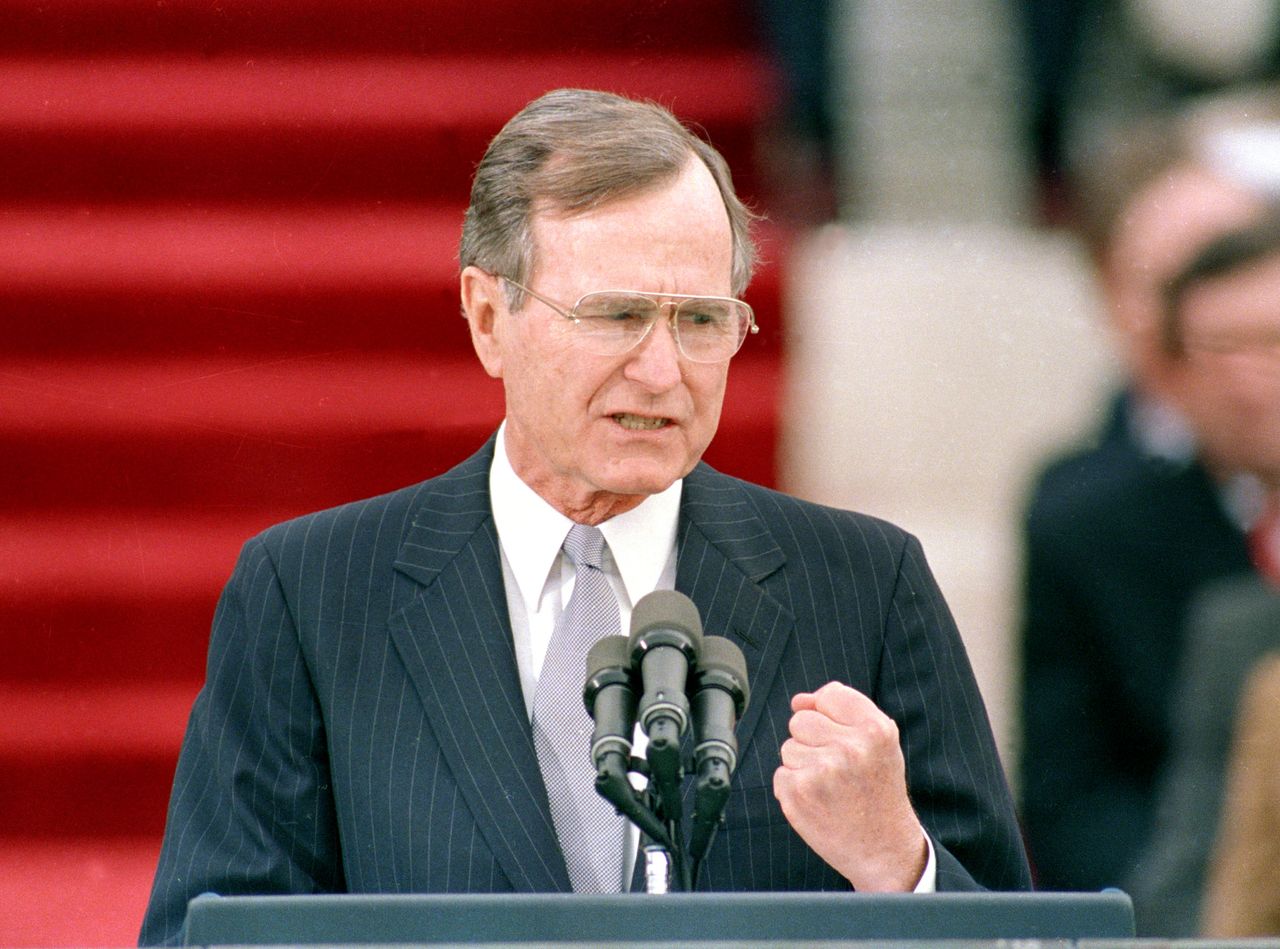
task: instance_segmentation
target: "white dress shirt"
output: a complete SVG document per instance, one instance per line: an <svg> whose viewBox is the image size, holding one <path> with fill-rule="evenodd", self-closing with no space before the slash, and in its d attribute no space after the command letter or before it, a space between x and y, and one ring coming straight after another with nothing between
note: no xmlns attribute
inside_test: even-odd
<svg viewBox="0 0 1280 949"><path fill-rule="evenodd" d="M505 449L505 421L496 436L493 464L490 471L490 495L501 555L504 584L521 684L528 714L531 718L537 682L554 628L571 595L577 570L560 548L573 522L552 507L515 473ZM676 570L676 537L683 482L678 480L663 492L648 497L635 508L598 525L607 543L602 567L619 601L621 635L628 634L632 607L639 598L656 589L674 589ZM638 830L627 821L627 840L624 848L623 889L628 889L638 841ZM936 863L932 841L927 836L929 861L915 892L931 892L935 889ZM633 751L643 756L644 737L638 727Z"/></svg>
<svg viewBox="0 0 1280 949"><path fill-rule="evenodd" d="M531 716L537 681L555 625L571 595L577 571L560 547L573 522L548 504L515 474L504 448L505 423L499 431L490 476L491 501L500 545L506 592L523 692ZM677 481L665 491L645 499L640 505L599 525L607 543L603 566L619 602L621 618L619 634L628 635L632 604L654 589L674 589L676 536L682 481Z"/></svg>

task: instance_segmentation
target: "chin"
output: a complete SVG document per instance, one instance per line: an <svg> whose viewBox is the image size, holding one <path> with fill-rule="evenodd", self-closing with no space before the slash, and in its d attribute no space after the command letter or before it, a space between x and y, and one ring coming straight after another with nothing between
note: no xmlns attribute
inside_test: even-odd
<svg viewBox="0 0 1280 949"><path fill-rule="evenodd" d="M661 493L682 477L693 465L684 468L675 464L666 465L645 465L627 466L625 470L611 472L609 476L601 478L598 483L605 490L612 494L625 495L651 495Z"/></svg>

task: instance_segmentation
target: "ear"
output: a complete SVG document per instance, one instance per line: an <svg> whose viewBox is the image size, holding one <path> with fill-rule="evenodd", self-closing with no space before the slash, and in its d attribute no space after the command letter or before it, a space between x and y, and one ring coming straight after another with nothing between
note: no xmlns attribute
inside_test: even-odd
<svg viewBox="0 0 1280 949"><path fill-rule="evenodd" d="M494 378L502 378L502 351L498 316L506 310L506 302L497 278L474 266L466 266L460 276L460 290L463 315L467 319L474 348L487 373Z"/></svg>

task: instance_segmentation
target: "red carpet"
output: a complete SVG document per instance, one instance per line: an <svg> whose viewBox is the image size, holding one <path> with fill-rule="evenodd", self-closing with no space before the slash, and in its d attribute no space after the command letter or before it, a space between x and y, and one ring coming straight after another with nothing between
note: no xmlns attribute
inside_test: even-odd
<svg viewBox="0 0 1280 949"><path fill-rule="evenodd" d="M5 329L0 366L0 946L125 945L134 942L154 864L184 719L199 685L213 603L245 538L281 518L405 485L437 473L475 449L501 418L501 391L475 364L457 302L456 247L471 169L498 126L529 99L554 86L588 85L656 99L703 128L726 154L747 197L758 193L752 140L772 101L771 70L755 45L746 0L371 0L165 0L63 0L53 5L0 0L0 297ZM707 459L731 473L772 484L775 475L785 234L766 228L765 266L749 294L764 329L735 361L720 434Z"/></svg>

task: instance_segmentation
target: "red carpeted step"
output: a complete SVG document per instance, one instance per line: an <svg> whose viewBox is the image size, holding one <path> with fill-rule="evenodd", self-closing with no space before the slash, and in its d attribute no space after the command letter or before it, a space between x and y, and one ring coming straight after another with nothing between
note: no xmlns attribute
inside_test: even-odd
<svg viewBox="0 0 1280 949"><path fill-rule="evenodd" d="M94 598L64 585L56 598L38 602L28 598L0 604L0 621L7 633L0 640L0 658L4 671L0 682L21 681L35 685L110 682L143 688L158 682L198 683L203 680L208 640L217 589L226 578L242 541L275 518L269 513L259 518L236 519L211 564L225 566L210 583L191 593L160 588L143 597L127 597L128 587ZM198 525L175 514L168 518L176 541L193 557L203 544ZM170 569L173 561L165 560L161 568ZM4 521L3 530L12 527L12 522ZM31 591L45 592L49 584ZM29 541L31 532L20 536Z"/></svg>
<svg viewBox="0 0 1280 949"><path fill-rule="evenodd" d="M660 101L703 128L729 159L744 194L756 190L750 180L752 132L773 102L773 77L766 63L752 52L712 51L693 57L660 52L642 57L573 53L526 55L509 62L483 56L290 58L115 55L81 59L0 58L0 129L24 147L0 150L0 198L97 200L208 199L230 196L260 200L301 199L466 200L472 171L492 136L526 101L562 85L605 89Z"/></svg>
<svg viewBox="0 0 1280 949"><path fill-rule="evenodd" d="M86 509L7 513L0 518L0 628L0 693L20 683L57 695L71 685L138 687L162 683L188 685L202 681L208 634L218 591L228 578L243 541L281 517L278 512L264 510L218 514L198 510L151 510L144 507L136 510ZM34 702L15 710L5 700L3 728L16 729Z"/></svg>
<svg viewBox="0 0 1280 949"><path fill-rule="evenodd" d="M300 354L333 352L470 353L470 340L458 306L457 251L464 206L393 204L190 205L172 202L152 205L28 205L0 209L0 303L7 315L5 353L108 355L125 352L147 359L182 352L204 355L223 353ZM755 351L781 352L781 278L788 242L786 231L766 225L759 228L763 262L747 296L764 331L747 344Z"/></svg>
<svg viewBox="0 0 1280 949"><path fill-rule="evenodd" d="M272 441L279 444L316 447L332 439L351 439L386 431L487 431L501 416L501 384L487 376L474 357L428 358L346 352L255 360L247 356L131 359L0 360L0 433L22 438L100 431L122 439L137 439L139 468L153 460L145 450L146 438L175 432L192 443L206 434ZM219 506L229 500L204 493L187 497L188 502ZM154 504L152 497L139 497L144 503Z"/></svg>
<svg viewBox="0 0 1280 949"><path fill-rule="evenodd" d="M116 507L189 507L194 511L226 512L267 507L290 512L364 496L437 473L479 445L502 417L501 383L487 377L474 358L360 357L339 354L269 360L224 359L0 361L0 444L24 452L29 445L37 465L0 466L0 491L10 510L101 505L112 518ZM777 430L777 360L746 352L734 360L718 435L709 458L724 458L726 471L773 484L774 452L767 439ZM758 446L741 457L734 453L739 446Z"/></svg>
<svg viewBox="0 0 1280 949"><path fill-rule="evenodd" d="M52 837L18 836L18 829L9 828L0 839L0 946L29 946L121 947L135 945L159 852L159 834L132 837L85 835Z"/></svg>
<svg viewBox="0 0 1280 949"><path fill-rule="evenodd" d="M139 835L160 832L181 739L198 683L108 684L44 685L18 684L0 681L0 699L6 712L0 719L0 827L34 836L99 834Z"/></svg>
<svg viewBox="0 0 1280 949"><path fill-rule="evenodd" d="M741 0L485 0L379 0L365 4L344 0L177 0L143 4L130 0L60 0L56 3L35 3L30 0L1 0L0 5L0 53L10 50L44 51L57 55L113 49L159 52L182 48L199 52L274 52L284 49L314 52L387 51L438 55L462 52L507 54L543 49L634 53L638 50L680 51L695 57L712 49L750 47L755 41L750 7Z"/></svg>

